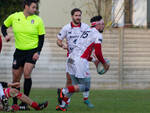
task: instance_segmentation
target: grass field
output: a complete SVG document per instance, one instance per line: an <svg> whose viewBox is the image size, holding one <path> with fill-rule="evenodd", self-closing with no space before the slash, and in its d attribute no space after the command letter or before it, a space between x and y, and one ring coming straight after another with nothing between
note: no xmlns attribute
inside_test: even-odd
<svg viewBox="0 0 150 113"><path fill-rule="evenodd" d="M88 108L87 107L83 102L81 93L77 93L73 95L71 99L71 103L69 107L67 112L72 113L150 113L150 90L92 90L90 94L90 98L91 102L96 106L92 109ZM49 102L48 108L47 108L42 111L36 111L33 109L29 110L31 111L26 111L22 112L18 111L17 113L57 113L61 111L56 111L55 108L57 104L57 100L56 89L32 89L30 97L34 100L38 102L42 102L43 101L48 100ZM10 99L10 103L11 105L11 101Z"/></svg>

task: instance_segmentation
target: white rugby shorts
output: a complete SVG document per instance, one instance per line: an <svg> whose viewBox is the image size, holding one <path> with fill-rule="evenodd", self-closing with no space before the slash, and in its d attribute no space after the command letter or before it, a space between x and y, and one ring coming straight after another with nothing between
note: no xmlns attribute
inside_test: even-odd
<svg viewBox="0 0 150 113"><path fill-rule="evenodd" d="M74 58L73 59L69 57L67 59L66 71L71 75L73 75L78 78L85 78L90 77L89 66L89 61L88 63L87 59L84 59L80 57Z"/></svg>

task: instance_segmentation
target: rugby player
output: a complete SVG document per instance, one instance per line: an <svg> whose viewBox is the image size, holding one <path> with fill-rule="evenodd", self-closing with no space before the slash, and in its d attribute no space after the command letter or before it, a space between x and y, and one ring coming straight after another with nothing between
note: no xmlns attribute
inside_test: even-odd
<svg viewBox="0 0 150 113"><path fill-rule="evenodd" d="M0 82L0 84L3 88L4 94L7 98L16 97L23 102L29 105L36 110L41 110L47 107L48 105L48 101L44 102L41 104L39 104L28 97L22 93L18 90L14 88L9 88L12 87L17 87L19 86L20 88L20 83L14 83ZM3 109L5 108L2 100L0 98L0 102L1 102L3 103L0 103L0 110L10 111L15 110L15 111L19 110L19 106L15 104L10 107L9 106L7 110Z"/></svg>
<svg viewBox="0 0 150 113"><path fill-rule="evenodd" d="M58 37L57 40L57 45L68 51L67 54L67 58L69 55L73 50L77 40L83 32L89 28L90 27L86 24L81 22L81 18L82 12L80 9L76 8L75 8L71 11L71 15L72 21L68 24L63 27L60 32L57 36ZM89 98L89 91L85 91L87 92L83 92L83 98L84 102L88 107L92 108L95 106L89 101L88 96ZM66 87L71 86L72 84L71 78L68 72L68 68L66 65L66 79L67 77L66 83ZM89 79L88 83L90 86L90 82L91 78L90 77L86 79ZM65 38L67 42L65 45L63 42L63 41ZM68 101L69 104L70 100L70 98ZM57 110L57 107L56 108Z"/></svg>
<svg viewBox="0 0 150 113"><path fill-rule="evenodd" d="M87 61L91 61L93 58L92 56L91 58L92 51L95 50L95 54L99 62L101 62L106 70L110 69L109 68L109 64L106 63L103 57L102 51L102 47L101 45L103 37L102 38L102 33L104 29L104 22L101 16L95 16L90 19L91 24L91 28L90 28L83 32L83 34L77 39L76 44L73 50L69 55L68 60L67 58L68 72L69 73L72 81L72 85L65 88L58 89L57 93L58 95L58 101L59 105L57 106L57 110L64 111L68 110L67 109L62 103L64 103L68 104L68 100L72 95L73 93L78 92L82 92L89 91L90 87L90 85L87 85L88 81L87 77L88 78L90 77L89 68L89 62Z"/></svg>

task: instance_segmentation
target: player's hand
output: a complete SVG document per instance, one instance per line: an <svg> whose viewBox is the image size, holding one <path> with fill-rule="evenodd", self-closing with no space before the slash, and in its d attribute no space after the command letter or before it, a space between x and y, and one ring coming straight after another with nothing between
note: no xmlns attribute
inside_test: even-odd
<svg viewBox="0 0 150 113"><path fill-rule="evenodd" d="M14 87L19 88L20 86L20 82L16 82L14 83L8 83L8 87Z"/></svg>
<svg viewBox="0 0 150 113"><path fill-rule="evenodd" d="M66 50L67 49L68 49L67 43L65 46L63 43L62 48Z"/></svg>
<svg viewBox="0 0 150 113"><path fill-rule="evenodd" d="M95 60L94 63L96 67L97 67L100 61L99 60Z"/></svg>
<svg viewBox="0 0 150 113"><path fill-rule="evenodd" d="M92 61L95 65L97 67L99 62L100 62L96 56L94 52L93 51L92 57Z"/></svg>
<svg viewBox="0 0 150 113"><path fill-rule="evenodd" d="M109 69L110 65L106 63L103 64L105 70L107 71Z"/></svg>
<svg viewBox="0 0 150 113"><path fill-rule="evenodd" d="M7 35L5 37L5 41L8 42L11 40L11 37Z"/></svg>
<svg viewBox="0 0 150 113"><path fill-rule="evenodd" d="M39 55L36 51L36 54L35 52L32 58L32 59L36 61L37 60L39 59Z"/></svg>

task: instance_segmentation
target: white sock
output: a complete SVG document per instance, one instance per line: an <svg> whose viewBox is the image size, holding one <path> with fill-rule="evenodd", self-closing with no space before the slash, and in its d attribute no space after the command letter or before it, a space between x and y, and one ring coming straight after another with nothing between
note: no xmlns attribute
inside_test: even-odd
<svg viewBox="0 0 150 113"><path fill-rule="evenodd" d="M69 98L67 102L69 104L71 100L72 93L69 93L68 88L63 88L62 90L63 94L67 96ZM65 101L62 101L62 104L59 106L63 107L67 104L66 103Z"/></svg>
<svg viewBox="0 0 150 113"><path fill-rule="evenodd" d="M84 98L88 98L89 96L89 91L85 92L83 92L83 96Z"/></svg>
<svg viewBox="0 0 150 113"><path fill-rule="evenodd" d="M4 94L2 85L0 83L0 97L1 99Z"/></svg>
<svg viewBox="0 0 150 113"><path fill-rule="evenodd" d="M67 102L70 103L71 99L70 97Z"/></svg>
<svg viewBox="0 0 150 113"><path fill-rule="evenodd" d="M62 105L61 103L60 107L65 107L66 103L65 101L62 101ZM69 104L71 100L71 98L69 98L67 102Z"/></svg>
<svg viewBox="0 0 150 113"><path fill-rule="evenodd" d="M63 88L62 90L63 94L67 95L65 94L69 93L68 88Z"/></svg>
<svg viewBox="0 0 150 113"><path fill-rule="evenodd" d="M62 107L65 107L66 104L65 101L62 101L62 104L58 106Z"/></svg>

